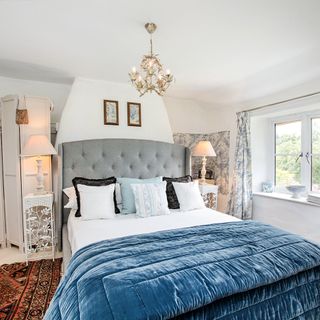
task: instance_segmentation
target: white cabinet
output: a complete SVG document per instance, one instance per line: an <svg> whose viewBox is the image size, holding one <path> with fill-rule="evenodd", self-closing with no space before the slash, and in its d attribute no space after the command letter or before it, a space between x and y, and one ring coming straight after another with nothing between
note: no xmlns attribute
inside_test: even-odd
<svg viewBox="0 0 320 320"><path fill-rule="evenodd" d="M50 112L52 105L51 101L47 98L37 97L25 97L20 99L18 96L6 96L1 99L2 148L3 162L3 183L4 205L4 216L6 231L6 241L8 245L17 245L22 251L23 247L23 227L22 204L22 196L34 191L36 171L35 159L31 157L23 159L20 158L20 152L22 147L30 135L35 134L46 134L50 140ZM16 124L16 111L18 103L28 110L29 124L20 126ZM52 191L51 182L51 170L49 157L43 157L46 190ZM0 212L1 210L1 199L0 201ZM0 215L0 224L1 222L1 213Z"/></svg>

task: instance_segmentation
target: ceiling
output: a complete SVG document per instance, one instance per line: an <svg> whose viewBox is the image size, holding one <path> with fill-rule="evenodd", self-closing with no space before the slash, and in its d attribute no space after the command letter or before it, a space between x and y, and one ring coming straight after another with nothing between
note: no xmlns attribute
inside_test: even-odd
<svg viewBox="0 0 320 320"><path fill-rule="evenodd" d="M157 22L158 28L154 36L154 49L160 56L161 62L175 74L176 82L168 92L170 96L195 99L217 106L227 106L241 103L299 87L303 90L310 90L320 86L320 0L193 0L133 0L0 0L0 76L64 83L71 83L74 77L102 79L117 82L128 82L128 72L133 65L138 65L142 55L148 51L148 36L143 26L146 21Z"/></svg>

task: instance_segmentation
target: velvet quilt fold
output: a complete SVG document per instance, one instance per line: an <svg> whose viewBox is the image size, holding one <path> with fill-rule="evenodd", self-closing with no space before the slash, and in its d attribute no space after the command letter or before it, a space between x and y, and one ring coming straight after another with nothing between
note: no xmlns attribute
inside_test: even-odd
<svg viewBox="0 0 320 320"><path fill-rule="evenodd" d="M320 305L320 247L295 235L255 221L240 221L172 230L108 240L93 244L78 251L74 256L46 314L45 319L112 319L119 320L184 318L193 319L279 319L284 320L295 319L319 319Z"/></svg>

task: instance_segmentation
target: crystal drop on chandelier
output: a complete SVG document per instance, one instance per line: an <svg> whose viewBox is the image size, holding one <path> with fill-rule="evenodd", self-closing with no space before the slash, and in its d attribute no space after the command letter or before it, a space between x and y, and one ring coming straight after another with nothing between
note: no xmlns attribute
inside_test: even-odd
<svg viewBox="0 0 320 320"><path fill-rule="evenodd" d="M155 31L157 26L153 23L147 23L145 27L147 31L150 35L150 54L144 55L140 65L141 71L137 71L137 70L134 66L129 74L132 83L141 95L142 96L147 92L155 91L158 95L162 96L170 85L174 78L169 69L164 72L163 67L159 60L158 55L153 53L152 33Z"/></svg>

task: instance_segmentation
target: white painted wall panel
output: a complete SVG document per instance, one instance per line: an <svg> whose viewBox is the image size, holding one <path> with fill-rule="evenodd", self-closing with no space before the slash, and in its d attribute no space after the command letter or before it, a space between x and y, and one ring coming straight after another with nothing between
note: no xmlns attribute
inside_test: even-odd
<svg viewBox="0 0 320 320"><path fill-rule="evenodd" d="M119 83L115 83L103 81L78 78L75 80L65 107L62 114L57 139L57 144L64 142L81 140L105 138L122 138L143 139L169 142L173 142L172 132L169 121L166 109L162 98L155 94L146 94L140 98L137 91L133 88L131 84ZM119 101L119 126L104 125L103 112L103 99ZM127 102L137 102L142 104L142 127L131 127L127 125Z"/></svg>
<svg viewBox="0 0 320 320"><path fill-rule="evenodd" d="M314 206L285 200L265 197L267 196L253 195L253 216L255 220L270 224L293 233L298 234L312 241L320 243L320 206Z"/></svg>

